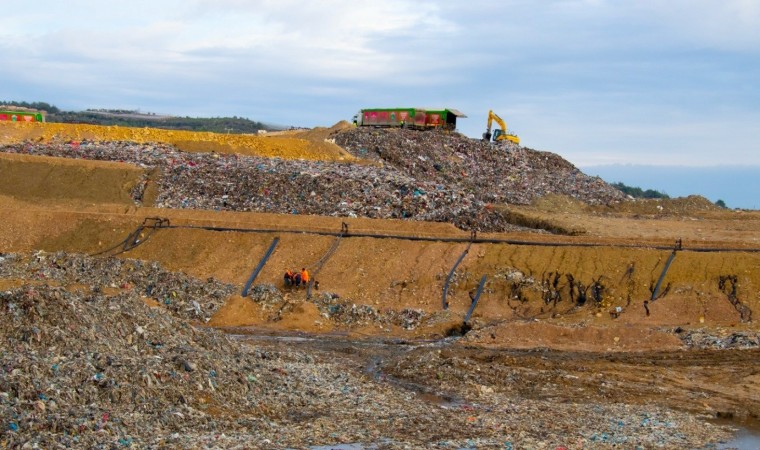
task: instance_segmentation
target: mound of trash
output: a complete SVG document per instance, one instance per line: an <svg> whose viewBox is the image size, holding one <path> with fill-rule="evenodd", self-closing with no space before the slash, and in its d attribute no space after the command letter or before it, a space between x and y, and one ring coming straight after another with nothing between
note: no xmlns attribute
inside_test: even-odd
<svg viewBox="0 0 760 450"><path fill-rule="evenodd" d="M507 218L478 198L477 192L465 192L458 186L449 186L433 181L420 181L395 169L367 165L206 153L188 153L167 145L123 142L82 142L72 143L24 143L0 147L1 152L125 162L149 169L159 168L159 177L154 181L158 189L156 207L300 214L346 217L391 218L451 223L464 230L496 231L525 230L519 226L511 225ZM141 202L149 180L147 172L130 192L137 204Z"/></svg>
<svg viewBox="0 0 760 450"><path fill-rule="evenodd" d="M623 193L598 178L586 176L571 164L555 154L527 149L512 144L496 145L455 134L406 130L347 129L335 127L335 141L358 158L374 160L380 164L361 164L308 160L299 160L207 152L185 152L166 144L141 144L130 142L100 142L86 141L48 143L30 142L0 147L1 152L125 162L149 169L157 168L160 174L154 181L158 188L155 206L167 208L183 208L390 219L404 219L451 223L462 229L492 232L526 230L495 208L494 204L528 204L544 196L560 195L589 204L609 204L623 199ZM138 204L142 201L148 178L147 172L130 193Z"/></svg>
<svg viewBox="0 0 760 450"><path fill-rule="evenodd" d="M162 298L169 288L192 293L192 301L204 305L216 303L216 292L197 288L205 283L193 279L172 280L172 274L140 266L136 261L41 253L33 255L0 254L0 279L24 281L21 286L0 292L0 310L6 319L0 325L0 340L5 350L0 353L0 415L4 432L0 442L3 448L137 448L156 447L193 448L301 448L309 442L331 442L346 424L358 431L348 438L369 439L376 431L361 425L378 419L391 420L394 413L404 407L405 397L379 387L373 381L352 375L319 361L305 353L286 350L274 352L247 345L211 329L197 328L185 319L185 311L163 303L151 308L145 301L145 286L154 286ZM423 406L410 408L422 417L430 415ZM363 408L355 407L362 398Z"/></svg>
<svg viewBox="0 0 760 450"><path fill-rule="evenodd" d="M107 258L98 258L80 254L37 252L33 255L8 254L0 256L0 279L12 279L56 285L77 285L94 295L100 295L108 291L128 291L152 300L179 318L205 322L219 309L235 289L233 285L220 282L212 278L201 281L180 272L172 272L165 270L157 263L131 259Z"/></svg>
<svg viewBox="0 0 760 450"><path fill-rule="evenodd" d="M584 202L591 205L615 202L625 199L623 193L599 178L587 176L566 160L553 153L533 150L510 143L496 144L469 138L456 133L394 129L356 128L336 133L335 142L357 157L379 161L417 180L458 187L464 192L475 194L478 200L488 203L502 203L526 205L541 197L551 194L561 194Z"/></svg>

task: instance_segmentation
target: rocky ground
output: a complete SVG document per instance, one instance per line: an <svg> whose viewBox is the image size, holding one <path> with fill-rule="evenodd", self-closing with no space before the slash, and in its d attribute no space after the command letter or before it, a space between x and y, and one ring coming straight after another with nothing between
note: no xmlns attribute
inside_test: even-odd
<svg viewBox="0 0 760 450"><path fill-rule="evenodd" d="M307 131L270 138L182 136L114 127L46 129L41 124L0 128L0 170L0 309L8 319L0 328L0 419L5 429L0 445L13 448L309 448L362 442L364 448L713 448L732 433L718 418L749 427L759 414L760 382L756 370L759 337L753 314L760 301L760 214L719 210L698 197L660 202L629 202L599 179L587 177L557 155L518 147L500 148L456 135L397 131L324 129ZM319 290L289 289L282 285L282 270L307 266L321 282ZM244 284L275 237L280 241L245 298L240 294ZM656 297L653 290L677 239L684 239ZM463 320L482 275L487 275L480 301L467 325ZM450 271L461 256L448 285L448 309L443 309L442 296ZM140 227L145 218L168 226Z"/></svg>

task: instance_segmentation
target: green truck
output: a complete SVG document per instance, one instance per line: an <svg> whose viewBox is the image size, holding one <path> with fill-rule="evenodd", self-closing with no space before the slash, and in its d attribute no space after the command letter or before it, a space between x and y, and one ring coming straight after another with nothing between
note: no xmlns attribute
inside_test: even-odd
<svg viewBox="0 0 760 450"><path fill-rule="evenodd" d="M0 121L27 122L45 122L45 115L40 112L22 111L4 110L0 110Z"/></svg>
<svg viewBox="0 0 760 450"><path fill-rule="evenodd" d="M456 129L456 119L468 117L456 109L435 109L413 108L399 108L373 108L360 110L353 118L354 125L365 127L399 127L421 129L434 129L438 128L452 130Z"/></svg>

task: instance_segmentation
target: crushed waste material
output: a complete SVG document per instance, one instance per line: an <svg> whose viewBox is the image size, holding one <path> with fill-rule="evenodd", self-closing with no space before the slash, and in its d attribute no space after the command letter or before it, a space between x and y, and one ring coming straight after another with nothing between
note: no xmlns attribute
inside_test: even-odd
<svg viewBox="0 0 760 450"><path fill-rule="evenodd" d="M683 341L687 347L697 349L754 349L760 347L760 333L753 331L729 331L725 330L685 329L678 327L672 331Z"/></svg>
<svg viewBox="0 0 760 450"><path fill-rule="evenodd" d="M624 194L598 177L587 176L566 160L554 153L538 151L510 143L496 144L469 138L457 133L433 132L423 132L401 129L382 130L370 128L359 128L338 133L335 137L335 142L357 157L378 161L416 179L451 186L457 186L465 192L474 193L477 199L485 203L529 204L538 198L550 194L561 194L593 205L617 202L625 198Z"/></svg>
<svg viewBox="0 0 760 450"><path fill-rule="evenodd" d="M595 204L613 202L623 198L623 194L600 179L586 176L557 155L517 147L504 148L459 136L401 130L351 130L339 132L335 140L358 156L373 159L361 151L369 146L382 164L362 164L233 155L214 153L187 153L165 144L140 144L128 142L94 142L90 141L38 143L28 142L0 147L2 152L126 162L148 169L159 168L160 176L151 180L148 170L130 192L138 205L143 201L147 184L157 183L158 191L155 206L165 208L179 208L392 219L404 219L451 223L462 229L489 232L525 230L493 207L495 203L526 204L543 195L561 193Z"/></svg>
<svg viewBox="0 0 760 450"><path fill-rule="evenodd" d="M134 261L40 253L0 255L0 280L17 280L21 285L0 291L0 310L7 319L0 326L3 350L0 354L0 416L4 430L0 443L5 448L301 448L342 443L378 443L379 448L501 448L508 443L516 448L580 445L590 449L624 446L687 448L727 437L728 431L693 416L653 406L574 404L516 397L494 385L478 385L473 400L446 405L420 399L417 392L401 389L381 376L374 376L346 357L302 351L289 344L269 345L234 338L198 325L197 316L159 302L152 306L145 301L145 286L155 285L153 293L186 289L200 305L215 304L226 286L206 281L174 278ZM255 294L277 298L276 289L265 287L254 289ZM415 311L400 312L400 321L417 321ZM465 390L478 384L468 375Z"/></svg>
<svg viewBox="0 0 760 450"><path fill-rule="evenodd" d="M106 258L96 258L85 255L61 252L49 253L40 251L30 255L8 254L0 255L0 278L21 280L54 285L69 285L76 284L86 287L92 295L101 295L108 290L129 291L143 297L152 299L176 316L188 320L207 322L237 287L230 284L220 282L212 278L201 281L179 272L172 272L162 269L158 263L132 259Z"/></svg>

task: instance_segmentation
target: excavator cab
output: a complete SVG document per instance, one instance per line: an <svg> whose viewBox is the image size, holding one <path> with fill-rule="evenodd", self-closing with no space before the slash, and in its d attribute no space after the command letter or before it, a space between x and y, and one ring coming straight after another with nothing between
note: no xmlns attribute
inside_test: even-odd
<svg viewBox="0 0 760 450"><path fill-rule="evenodd" d="M519 137L513 134L504 132L500 129L495 129L493 133L493 141L509 140L509 141L519 145Z"/></svg>

